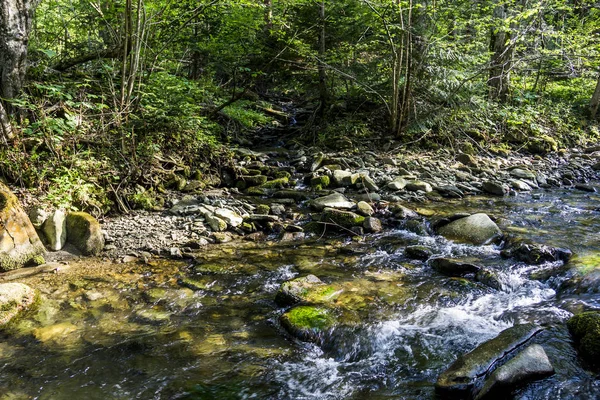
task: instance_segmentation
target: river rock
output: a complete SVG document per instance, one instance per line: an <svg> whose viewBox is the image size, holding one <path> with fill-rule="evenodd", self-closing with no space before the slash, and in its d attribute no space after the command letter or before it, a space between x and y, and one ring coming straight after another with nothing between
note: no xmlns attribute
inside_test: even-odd
<svg viewBox="0 0 600 400"><path fill-rule="evenodd" d="M36 293L34 289L22 283L2 283L0 286L0 327L3 327L21 312L30 308L36 302Z"/></svg>
<svg viewBox="0 0 600 400"><path fill-rule="evenodd" d="M365 174L360 174L360 181L364 187L368 190L372 192L376 192L379 191L379 188L373 180L372 178Z"/></svg>
<svg viewBox="0 0 600 400"><path fill-rule="evenodd" d="M480 267L470 263L462 262L459 260L448 258L439 257L441 258L435 258L430 261L430 265L437 271L445 275L455 277L461 276L472 273L477 273L480 269Z"/></svg>
<svg viewBox="0 0 600 400"><path fill-rule="evenodd" d="M243 219L240 215L233 211L225 208L218 208L214 211L215 216L225 221L229 225L233 227L237 227L241 225L243 221Z"/></svg>
<svg viewBox="0 0 600 400"><path fill-rule="evenodd" d="M477 213L465 218L461 218L447 224L438 229L439 234L451 240L478 245L487 244L503 236L498 226L484 213Z"/></svg>
<svg viewBox="0 0 600 400"><path fill-rule="evenodd" d="M508 194L509 190L508 186L502 183L494 181L485 181L482 186L483 190L487 193L494 195L501 196Z"/></svg>
<svg viewBox="0 0 600 400"><path fill-rule="evenodd" d="M227 224L225 221L218 217L214 215L206 215L205 217L208 224L214 232L222 232L226 230L227 228Z"/></svg>
<svg viewBox="0 0 600 400"><path fill-rule="evenodd" d="M291 334L301 340L311 342L318 342L324 333L336 325L336 320L331 310L325 308L313 306L297 306L286 312L280 317L280 321L283 327Z"/></svg>
<svg viewBox="0 0 600 400"><path fill-rule="evenodd" d="M67 233L67 241L76 247L84 255L98 255L102 250L104 246L104 239L99 222L94 217L87 213L83 212L69 212L66 217Z"/></svg>
<svg viewBox="0 0 600 400"><path fill-rule="evenodd" d="M21 207L15 195L4 184L0 183L0 271L6 271L20 268L29 263L39 264L44 262L42 256L45 252L45 249L34 227L26 214Z"/></svg>
<svg viewBox="0 0 600 400"><path fill-rule="evenodd" d="M363 228L364 228L366 232L375 233L381 232L383 229L382 223L378 218L372 217L366 217L363 223Z"/></svg>
<svg viewBox="0 0 600 400"><path fill-rule="evenodd" d="M371 216L375 212L372 206L366 202L364 201L360 201L357 205L358 211L361 215L366 216Z"/></svg>
<svg viewBox="0 0 600 400"><path fill-rule="evenodd" d="M403 178L401 177L397 177L386 185L388 189L398 191L396 190L401 190L405 188L407 184L407 181Z"/></svg>
<svg viewBox="0 0 600 400"><path fill-rule="evenodd" d="M405 188L406 190L415 192L418 191L430 192L434 190L433 189L429 183L421 181L408 182Z"/></svg>
<svg viewBox="0 0 600 400"><path fill-rule="evenodd" d="M512 257L518 260L526 263L535 265L547 262L563 261L566 262L571 258L572 254L571 250L558 248L537 244L532 244L520 242L502 251L501 253L503 257Z"/></svg>
<svg viewBox="0 0 600 400"><path fill-rule="evenodd" d="M525 344L534 336L543 329L532 324L516 325L503 331L496 337L481 344L470 352L459 357L448 369L441 373L436 383L436 391L443 396L457 396L468 397L476 385L495 365L503 360L506 356L517 348Z"/></svg>
<svg viewBox="0 0 600 400"><path fill-rule="evenodd" d="M343 209L351 209L355 207L354 202L350 201L344 196L339 193L335 192L327 196L321 197L316 199L311 202L311 206L317 210L321 211L326 208Z"/></svg>
<svg viewBox="0 0 600 400"><path fill-rule="evenodd" d="M350 179L353 174L353 173L348 171L342 170L334 170L332 175L333 181L334 184L339 187L341 186L345 186L346 182Z"/></svg>
<svg viewBox="0 0 600 400"><path fill-rule="evenodd" d="M511 176L520 179L534 180L536 179L536 175L532 171L525 169L518 168L514 168L509 172Z"/></svg>
<svg viewBox="0 0 600 400"><path fill-rule="evenodd" d="M580 354L587 360L596 366L600 366L600 312L594 311L589 311L578 314L574 316L568 321L567 325L571 334L577 343Z"/></svg>
<svg viewBox="0 0 600 400"><path fill-rule="evenodd" d="M421 260L426 260L430 258L433 254L432 249L428 247L419 245L412 245L414 246L409 246L405 248L404 253L407 258Z"/></svg>
<svg viewBox="0 0 600 400"><path fill-rule="evenodd" d="M321 222L332 223L341 226L341 227L349 229L355 226L361 226L366 218L350 211L346 211L340 210L333 208L324 208L321 218Z"/></svg>
<svg viewBox="0 0 600 400"><path fill-rule="evenodd" d="M499 278L497 273L493 270L489 268L481 268L476 272L475 280L487 286L497 290L503 290L503 285Z"/></svg>
<svg viewBox="0 0 600 400"><path fill-rule="evenodd" d="M58 251L62 249L66 243L67 237L66 214L63 210L59 209L52 212L43 224L42 230L47 241L49 248L54 251Z"/></svg>
<svg viewBox="0 0 600 400"><path fill-rule="evenodd" d="M37 229L41 229L44 223L48 217L49 216L49 212L43 208L38 206L37 206L35 207L34 207L29 211L28 216L33 226Z"/></svg>
<svg viewBox="0 0 600 400"><path fill-rule="evenodd" d="M323 286L324 284L319 278L311 274L306 276L290 280L283 283L277 293L275 299L276 303L282 306L288 306L308 300L307 295L311 290L318 286Z"/></svg>
<svg viewBox="0 0 600 400"><path fill-rule="evenodd" d="M497 398L503 395L504 396L518 385L527 382L543 378L554 374L554 369L549 360L542 346L535 344L528 347L505 364L497 369L485 380L484 385L475 398L475 400L490 398Z"/></svg>

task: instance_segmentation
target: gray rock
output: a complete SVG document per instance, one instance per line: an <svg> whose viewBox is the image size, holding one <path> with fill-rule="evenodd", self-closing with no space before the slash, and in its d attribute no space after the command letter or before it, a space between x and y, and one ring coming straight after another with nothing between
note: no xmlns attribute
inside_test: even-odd
<svg viewBox="0 0 600 400"><path fill-rule="evenodd" d="M383 229L381 221L377 218L373 217L366 217L363 223L363 228L364 228L366 232L377 233L377 232L381 232Z"/></svg>
<svg viewBox="0 0 600 400"><path fill-rule="evenodd" d="M516 178L520 179L524 179L535 180L536 178L536 174L531 171L526 169L516 168L511 170L510 171L510 175Z"/></svg>
<svg viewBox="0 0 600 400"><path fill-rule="evenodd" d="M448 258L435 258L430 261L431 266L437 271L443 274L448 276L457 277L462 276L467 274L476 273L480 270L480 267L470 263L463 262L459 260Z"/></svg>
<svg viewBox="0 0 600 400"><path fill-rule="evenodd" d="M353 212L349 211L340 210L332 208L325 208L322 213L320 221L326 223L334 224L345 228L349 229L356 226L362 226L365 218Z"/></svg>
<svg viewBox="0 0 600 400"><path fill-rule="evenodd" d="M222 232L226 230L227 228L227 224L225 221L214 215L208 215L205 217L206 221L213 231L218 232Z"/></svg>
<svg viewBox="0 0 600 400"><path fill-rule="evenodd" d="M532 324L523 324L521 325L516 325L503 331L496 337L481 344L470 352L461 356L446 370L440 374L436 383L436 390L440 395L447 396L458 396L467 397L469 392L471 392L475 386L486 374L491 369L500 362L515 349L523 345L529 341L543 329Z"/></svg>
<svg viewBox="0 0 600 400"><path fill-rule="evenodd" d="M487 244L503 236L498 226L484 213L478 213L465 218L458 219L438 229L439 234L451 240L478 245Z"/></svg>
<svg viewBox="0 0 600 400"><path fill-rule="evenodd" d="M584 184L576 184L575 187L576 189L587 192L592 193L596 192L596 188L590 185Z"/></svg>
<svg viewBox="0 0 600 400"><path fill-rule="evenodd" d="M375 192L379 191L379 188L373 180L372 178L367 175L361 172L359 182L368 190L372 192Z"/></svg>
<svg viewBox="0 0 600 400"><path fill-rule="evenodd" d="M512 359L502 366L497 369L485 380L484 385L475 398L477 400L499 396L505 394L515 388L517 385L546 377L554 374L554 369L549 360L543 348L540 345L534 344L528 347Z"/></svg>
<svg viewBox="0 0 600 400"><path fill-rule="evenodd" d="M37 207L34 207L29 211L28 216L33 226L37 229L41 229L42 226L48 217L49 215L48 211L40 207L35 206Z"/></svg>
<svg viewBox="0 0 600 400"><path fill-rule="evenodd" d="M345 181L351 177L353 175L352 172L347 171L343 170L335 170L332 175L333 181L333 183L337 186L343 186L345 185Z"/></svg>
<svg viewBox="0 0 600 400"><path fill-rule="evenodd" d="M504 184L499 182L491 181L484 181L482 187L485 192L491 194L501 196L508 194L509 190L509 188Z"/></svg>
<svg viewBox="0 0 600 400"><path fill-rule="evenodd" d="M430 184L426 182L420 181L418 181L408 182L405 188L406 190L415 192L416 191L420 191L429 192L433 191L433 190Z"/></svg>
<svg viewBox="0 0 600 400"><path fill-rule="evenodd" d="M66 218L67 242L72 244L84 255L98 255L104 247L104 237L99 223L94 217L87 213L83 212L69 212Z"/></svg>
<svg viewBox="0 0 600 400"><path fill-rule="evenodd" d="M214 213L216 217L220 218L224 221L229 225L233 227L237 227L243 223L243 219L240 215L233 211L225 208L217 208Z"/></svg>
<svg viewBox="0 0 600 400"><path fill-rule="evenodd" d="M396 218L403 219L409 219L418 218L418 214L414 211L409 208L405 207L401 205L395 205L391 210Z"/></svg>
<svg viewBox="0 0 600 400"><path fill-rule="evenodd" d="M375 211L371 205L364 201L360 201L357 205L358 211L361 215L365 216L369 216L373 215Z"/></svg>
<svg viewBox="0 0 600 400"><path fill-rule="evenodd" d="M572 253L569 249L556 248L544 245L519 242L502 251L501 253L503 257L512 257L520 261L530 264L541 264L545 262L563 261L566 262L571 258Z"/></svg>
<svg viewBox="0 0 600 400"><path fill-rule="evenodd" d="M67 239L66 213L60 209L51 213L44 223L42 229L50 249L54 251L58 251L62 249L66 243Z"/></svg>
<svg viewBox="0 0 600 400"><path fill-rule="evenodd" d="M405 188L408 182L403 178L401 177L397 177L386 185L388 189L398 191L396 190L401 190Z"/></svg>
<svg viewBox="0 0 600 400"><path fill-rule="evenodd" d="M382 198L380 194L376 193L363 193L365 194L361 194L354 196L354 200L356 201L375 202L381 201Z"/></svg>
<svg viewBox="0 0 600 400"><path fill-rule="evenodd" d="M355 207L354 202L350 201L344 196L339 193L335 192L330 195L315 199L311 202L311 206L315 209L320 211L326 208L347 209L351 209Z"/></svg>
<svg viewBox="0 0 600 400"><path fill-rule="evenodd" d="M497 273L493 270L489 268L482 268L476 273L475 280L487 286L497 290L503 290L503 285L499 278Z"/></svg>
<svg viewBox="0 0 600 400"><path fill-rule="evenodd" d="M523 191L529 191L532 189L531 188L527 183L520 180L511 180L510 182L512 187L516 190Z"/></svg>
<svg viewBox="0 0 600 400"><path fill-rule="evenodd" d="M419 245L410 246L406 247L404 253L407 258L421 260L428 260L433 254L433 250L428 247Z"/></svg>

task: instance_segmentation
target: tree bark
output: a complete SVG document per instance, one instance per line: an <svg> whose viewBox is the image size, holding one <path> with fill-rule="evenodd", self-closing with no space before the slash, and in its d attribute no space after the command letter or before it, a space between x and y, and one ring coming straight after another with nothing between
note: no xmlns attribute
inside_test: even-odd
<svg viewBox="0 0 600 400"><path fill-rule="evenodd" d="M5 141L13 138L13 131L10 125L9 115L14 111L7 101L16 96L22 88L25 78L28 40L32 24L33 16L38 0L0 0L0 7L0 123L0 134Z"/></svg>
<svg viewBox="0 0 600 400"><path fill-rule="evenodd" d="M490 90L490 98L504 102L508 99L510 84L510 70L512 66L512 47L510 43L511 35L510 31L503 27L505 21L508 16L507 5L501 3L496 6L493 13L494 19L498 22L491 32L490 43L490 51L492 52L489 78L488 83Z"/></svg>
<svg viewBox="0 0 600 400"><path fill-rule="evenodd" d="M599 73L597 84L594 93L590 102L590 109L591 119L595 119L598 113L598 110L600 106L600 75Z"/></svg>
<svg viewBox="0 0 600 400"><path fill-rule="evenodd" d="M328 94L327 85L327 78L325 62L326 46L326 15L325 0L321 0L319 7L319 15L321 27L319 38L319 60L318 64L319 82L319 88L320 100L319 113L321 117L323 116L327 105Z"/></svg>

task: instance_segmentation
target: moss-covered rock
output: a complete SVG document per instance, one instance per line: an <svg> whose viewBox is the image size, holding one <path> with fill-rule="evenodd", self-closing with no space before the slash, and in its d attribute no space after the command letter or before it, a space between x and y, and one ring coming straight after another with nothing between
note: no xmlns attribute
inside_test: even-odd
<svg viewBox="0 0 600 400"><path fill-rule="evenodd" d="M283 327L294 336L304 341L317 342L321 337L323 333L335 326L336 319L331 310L313 306L299 306L293 308L285 313L280 317L280 321Z"/></svg>
<svg viewBox="0 0 600 400"><path fill-rule="evenodd" d="M580 354L587 360L596 366L600 366L600 312L591 311L578 314L574 316L568 321L567 325L571 334L572 334L579 346Z"/></svg>
<svg viewBox="0 0 600 400"><path fill-rule="evenodd" d="M30 263L35 257L45 253L45 249L27 215L23 210L14 194L4 184L0 183L0 271L6 271L20 268Z"/></svg>
<svg viewBox="0 0 600 400"><path fill-rule="evenodd" d="M263 196L267 194L267 191L263 188L257 186L253 186L246 189L245 193L250 196Z"/></svg>
<svg viewBox="0 0 600 400"><path fill-rule="evenodd" d="M314 177L310 180L310 184L312 188L317 188L317 187L321 189L328 187L330 184L330 180L329 176L325 175L321 176L318 176Z"/></svg>
<svg viewBox="0 0 600 400"><path fill-rule="evenodd" d="M267 189L282 189L289 185L289 178L285 177L281 177L283 178L278 178L267 182L259 186L262 188Z"/></svg>
<svg viewBox="0 0 600 400"><path fill-rule="evenodd" d="M262 185L267 182L267 177L263 175L251 175L247 176L243 176L237 181L236 186L239 189L244 189L248 187L258 186Z"/></svg>
<svg viewBox="0 0 600 400"><path fill-rule="evenodd" d="M341 226L341 227L349 229L355 226L361 226L366 218L355 213L348 211L339 210L332 208L325 208L321 216L321 222L328 223L332 223Z"/></svg>
<svg viewBox="0 0 600 400"><path fill-rule="evenodd" d="M5 283L0 285L0 327L4 326L8 323L20 313L32 307L36 302L38 296L35 290L25 284L19 283Z"/></svg>
<svg viewBox="0 0 600 400"><path fill-rule="evenodd" d="M73 245L85 255L98 255L102 250L104 246L104 239L99 222L94 217L87 213L83 212L72 212L67 215L67 242Z"/></svg>
<svg viewBox="0 0 600 400"><path fill-rule="evenodd" d="M292 305L298 303L302 303L321 304L331 302L344 291L331 285L327 285L314 275L311 274L304 277L294 279L283 283L278 292L275 299L278 304L283 305Z"/></svg>

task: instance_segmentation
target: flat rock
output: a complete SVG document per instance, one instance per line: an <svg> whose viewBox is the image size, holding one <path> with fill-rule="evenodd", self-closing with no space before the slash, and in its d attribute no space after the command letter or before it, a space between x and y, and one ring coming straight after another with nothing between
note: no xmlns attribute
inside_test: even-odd
<svg viewBox="0 0 600 400"><path fill-rule="evenodd" d="M480 267L473 264L454 259L440 257L442 258L435 258L430 261L431 266L437 271L443 274L448 276L457 277L462 276L467 274L476 273L480 270Z"/></svg>
<svg viewBox="0 0 600 400"><path fill-rule="evenodd" d="M522 324L516 325L503 331L496 337L481 344L470 352L461 356L446 370L440 375L436 383L436 391L440 394L446 396L468 396L475 386L487 373L491 369L516 349L529 341L538 333L543 329L532 324Z"/></svg>
<svg viewBox="0 0 600 400"><path fill-rule="evenodd" d="M391 190L395 190L395 191L404 189L406 187L408 182L405 179L401 177L397 177L392 181L387 184L386 187Z"/></svg>
<svg viewBox="0 0 600 400"><path fill-rule="evenodd" d="M438 229L439 234L451 240L478 245L487 244L501 237L502 233L498 226L491 220L487 214L481 213L477 213L465 218L461 218L451 222Z"/></svg>
<svg viewBox="0 0 600 400"><path fill-rule="evenodd" d="M498 396L505 395L520 384L543 378L553 374L554 370L542 346L535 344L528 347L516 356L497 369L485 380L484 385L475 398L477 400L488 398L498 398Z"/></svg>
<svg viewBox="0 0 600 400"><path fill-rule="evenodd" d="M503 196L509 193L509 187L502 183L494 181L486 181L484 182L483 183L482 188L486 193L499 196Z"/></svg>
<svg viewBox="0 0 600 400"><path fill-rule="evenodd" d="M243 219L240 215L233 211L225 208L218 208L214 211L215 216L225 221L229 226L236 227L242 224Z"/></svg>
<svg viewBox="0 0 600 400"><path fill-rule="evenodd" d="M315 209L320 211L326 208L345 209L351 209L355 207L355 203L349 200L344 196L339 193L335 192L329 195L315 199L311 202L311 206Z"/></svg>
<svg viewBox="0 0 600 400"><path fill-rule="evenodd" d="M415 192L418 191L430 192L434 190L433 189L429 183L421 181L408 182L405 188L406 190Z"/></svg>

